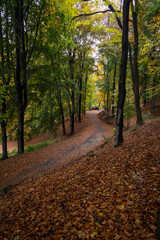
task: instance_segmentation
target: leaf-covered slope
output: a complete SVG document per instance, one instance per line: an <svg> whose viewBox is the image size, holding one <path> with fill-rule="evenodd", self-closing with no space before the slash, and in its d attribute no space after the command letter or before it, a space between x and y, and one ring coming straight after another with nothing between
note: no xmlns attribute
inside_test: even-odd
<svg viewBox="0 0 160 240"><path fill-rule="evenodd" d="M0 239L66 239L106 239L111 240L128 239L132 240L139 239L147 240L156 239L156 222L159 209L160 196L158 187L160 176L160 118L138 127L136 131L125 134L125 141L123 145L117 148L112 148L113 143L109 143L105 145L86 157L58 172L30 181L11 190L0 199L0 210L1 214L0 223Z"/></svg>

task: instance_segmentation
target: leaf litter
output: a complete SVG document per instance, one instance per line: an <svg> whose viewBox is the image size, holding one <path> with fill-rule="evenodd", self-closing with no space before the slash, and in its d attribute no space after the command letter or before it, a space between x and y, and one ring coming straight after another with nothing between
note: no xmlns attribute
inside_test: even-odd
<svg viewBox="0 0 160 240"><path fill-rule="evenodd" d="M69 165L56 172L52 172L45 176L40 176L32 181L28 181L12 189L0 199L0 239L10 240L27 239L43 239L68 240L81 239L136 240L156 240L157 220L160 210L160 194L159 190L160 176L160 118L155 120L149 121L132 132L125 133L125 143L117 148L113 148L113 141L103 145L77 162Z"/></svg>

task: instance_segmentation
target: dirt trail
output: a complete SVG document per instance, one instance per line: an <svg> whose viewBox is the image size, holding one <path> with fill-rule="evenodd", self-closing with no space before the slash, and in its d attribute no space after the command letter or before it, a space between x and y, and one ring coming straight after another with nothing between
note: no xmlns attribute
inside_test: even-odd
<svg viewBox="0 0 160 240"><path fill-rule="evenodd" d="M69 138L60 142L37 150L4 160L0 162L0 191L5 187L9 185L13 185L18 183L27 177L32 177L33 178L41 174L46 174L46 173L60 169L63 166L73 161L82 156L88 152L93 149L103 141L104 141L103 134L105 137L109 137L113 135L113 132L110 130L114 127L107 125L98 118L98 111L90 111L80 124L77 124L76 134Z"/></svg>

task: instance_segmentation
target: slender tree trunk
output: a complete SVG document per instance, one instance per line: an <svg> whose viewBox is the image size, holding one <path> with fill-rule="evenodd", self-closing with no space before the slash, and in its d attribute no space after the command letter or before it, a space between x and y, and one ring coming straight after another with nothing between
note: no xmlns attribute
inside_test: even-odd
<svg viewBox="0 0 160 240"><path fill-rule="evenodd" d="M137 124L141 124L143 123L141 111L140 104L139 86L139 79L138 62L138 32L137 15L136 9L137 7L137 0L135 0L135 9L133 9L133 3L132 6L132 15L133 19L134 37L134 64L133 62L134 68L134 77L133 82L135 98L135 103L137 118Z"/></svg>
<svg viewBox="0 0 160 240"><path fill-rule="evenodd" d="M122 43L122 52L120 70L119 83L119 87L118 104L117 109L116 128L116 141L115 146L117 146L121 144L123 140L123 109L125 100L126 92L126 73L127 67L128 49L128 31L129 13L129 7L131 0L124 0L123 7L123 24Z"/></svg>
<svg viewBox="0 0 160 240"><path fill-rule="evenodd" d="M81 122L81 112L82 98L82 92L81 94L82 90L82 74L79 78L79 89L78 104L78 122Z"/></svg>
<svg viewBox="0 0 160 240"><path fill-rule="evenodd" d="M142 118L141 110L140 105L139 87L139 76L136 74L138 73L135 69L135 67L138 67L136 63L133 66L132 57L132 50L130 44L129 46L129 57L130 63L131 73L133 85L133 90L135 98L135 104L136 112L137 120L137 124L142 124L143 121Z"/></svg>
<svg viewBox="0 0 160 240"><path fill-rule="evenodd" d="M73 55L70 50L69 54L70 58L69 62L70 72L70 77L72 81L71 88L71 100L72 106L70 118L70 124L71 130L70 128L70 132L69 136L70 135L74 134L74 126L75 118L74 120L75 116L75 100L74 85L75 84L74 81L74 62L75 54L75 50L73 50Z"/></svg>
<svg viewBox="0 0 160 240"><path fill-rule="evenodd" d="M146 94L145 85L143 88L143 107L145 107L146 101Z"/></svg>
<svg viewBox="0 0 160 240"><path fill-rule="evenodd" d="M7 137L6 128L6 124L5 120L2 120L1 122L2 138L2 152L3 154L2 159L4 159L8 158L7 147ZM6 106L5 99L3 99L2 108L2 116L5 116L6 112Z"/></svg>
<svg viewBox="0 0 160 240"><path fill-rule="evenodd" d="M107 76L107 83L108 87L107 94L107 119L109 116L109 100L110 92L110 88L109 75L109 61L108 59L108 63Z"/></svg>
<svg viewBox="0 0 160 240"><path fill-rule="evenodd" d="M106 103L105 98L105 92L104 95L103 99L104 105L104 111L105 109L105 101Z"/></svg>
<svg viewBox="0 0 160 240"><path fill-rule="evenodd" d="M74 134L74 124L75 118L74 120L75 110L75 95L74 97L75 93L74 95L74 90L72 90L71 100L72 104L71 119L70 118L71 122L71 125L70 123L71 128L70 131L70 135Z"/></svg>
<svg viewBox="0 0 160 240"><path fill-rule="evenodd" d="M61 121L62 125L63 135L66 135L65 122L64 114L63 110L63 106L61 96L61 92L60 89L57 97L58 98L58 102L61 114Z"/></svg>
<svg viewBox="0 0 160 240"><path fill-rule="evenodd" d="M63 135L66 135L65 120L64 114L63 111L62 101L60 104L61 117L62 125Z"/></svg>
<svg viewBox="0 0 160 240"><path fill-rule="evenodd" d="M60 99L59 107L60 105L61 119L62 125L63 135L67 135L66 134L65 121L63 109L62 101Z"/></svg>
<svg viewBox="0 0 160 240"><path fill-rule="evenodd" d="M67 99L69 111L69 118L71 119L71 111L72 113L71 108L71 106L69 98ZM70 124L70 127L72 125ZM71 121L70 119L70 121L71 124Z"/></svg>
<svg viewBox="0 0 160 240"><path fill-rule="evenodd" d="M117 64L117 57L115 60L114 71L113 82L112 95L112 118L114 118L114 99L115 85L116 74Z"/></svg>
<svg viewBox="0 0 160 240"><path fill-rule="evenodd" d="M35 32L34 41L32 47L30 48L30 52L25 50L25 46L27 46L27 42L26 42L28 38L27 32L24 30L28 27L24 25L25 15L29 13L24 11L24 0L16 0L15 3L15 32L16 54L16 65L15 82L17 97L18 119L18 154L20 154L24 152L24 120L25 110L27 106L28 94L28 82L27 69L28 63L32 55L35 46L36 40L38 34L38 30L40 23L40 19L45 2L45 0L44 0L41 8L39 12L39 17L38 21L35 26ZM30 11L27 8L26 11Z"/></svg>
<svg viewBox="0 0 160 240"><path fill-rule="evenodd" d="M21 46L20 41L21 37L20 20L20 9L19 0L16 1L17 4L15 8L15 27L16 45L16 67L15 82L17 95L17 99L18 117L18 154L20 154L24 152L24 115L23 96L23 90L21 82L21 71L20 56L20 52Z"/></svg>
<svg viewBox="0 0 160 240"><path fill-rule="evenodd" d="M18 154L20 154L24 152L24 114L23 107L21 108L22 107L18 107Z"/></svg>
<svg viewBox="0 0 160 240"><path fill-rule="evenodd" d="M80 62L80 71L79 75L80 73L79 78L79 91L78 106L78 121L81 122L81 118L82 104L82 82L83 78L82 80L82 74L84 66L82 62L82 65ZM82 58L82 56L84 60L85 56L85 53L84 55L81 53L80 52L79 58L83 59Z"/></svg>
<svg viewBox="0 0 160 240"><path fill-rule="evenodd" d="M86 112L86 100L87 90L87 86L88 76L86 74L85 81L85 89L84 102L84 116Z"/></svg>
<svg viewBox="0 0 160 240"><path fill-rule="evenodd" d="M25 114L25 110L27 106L28 96L27 97L28 89L28 79L27 72L26 55L25 45L24 28L24 8L23 4L24 6L23 0L20 0L20 20L21 42L21 60L20 58L22 68L23 76L22 88L23 94L23 110Z"/></svg>
<svg viewBox="0 0 160 240"><path fill-rule="evenodd" d="M59 107L61 115L61 120L63 135L66 135L65 120L63 107L62 100L61 85L61 79L59 75L58 81L58 83L56 78L55 81L56 79L55 83L56 81L57 90L57 94L56 94ZM61 62L60 58L60 54L58 54L59 67L60 69Z"/></svg>
<svg viewBox="0 0 160 240"><path fill-rule="evenodd" d="M153 88L154 86L153 91L152 104L150 108L153 109L155 108L155 85L156 81L154 76L153 83Z"/></svg>
<svg viewBox="0 0 160 240"><path fill-rule="evenodd" d="M152 102L151 109L154 109L155 107L155 96L152 97Z"/></svg>
<svg viewBox="0 0 160 240"><path fill-rule="evenodd" d="M7 139L6 126L6 122L5 118L6 114L6 99L4 98L2 98L2 116L1 123L2 139L2 155L3 153L2 159L8 158L7 149ZM4 46L3 41L2 24L2 20L1 9L1 5L0 8L0 43L1 57L2 79L2 83L5 85L4 67L5 64L4 63L5 59L4 61Z"/></svg>

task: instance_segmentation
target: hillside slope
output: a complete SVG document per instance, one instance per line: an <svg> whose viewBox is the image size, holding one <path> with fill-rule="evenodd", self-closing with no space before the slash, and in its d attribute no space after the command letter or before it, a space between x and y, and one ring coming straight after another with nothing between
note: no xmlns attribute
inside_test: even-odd
<svg viewBox="0 0 160 240"><path fill-rule="evenodd" d="M53 239L58 240L85 239L132 240L156 240L156 224L160 209L160 193L158 187L160 183L160 119L156 119L151 121L147 121L144 125L140 126L134 131L125 133L125 141L123 145L117 148L113 148L113 142L107 143L95 150L87 156L80 159L64 168L56 172L24 183L12 189L0 199L0 239Z"/></svg>

